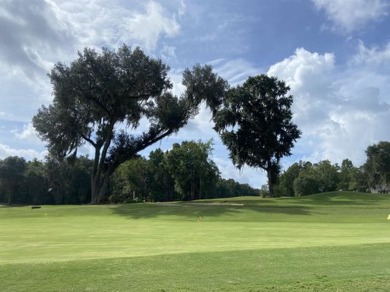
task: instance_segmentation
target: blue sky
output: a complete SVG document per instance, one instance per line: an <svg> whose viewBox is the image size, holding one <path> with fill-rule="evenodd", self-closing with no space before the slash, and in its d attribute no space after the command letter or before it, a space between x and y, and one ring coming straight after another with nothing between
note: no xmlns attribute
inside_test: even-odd
<svg viewBox="0 0 390 292"><path fill-rule="evenodd" d="M293 150L293 155L283 160L284 168L299 160L317 161L327 159L339 164L345 158L350 158L357 166L364 163L366 147L381 140L390 140L390 1L382 0L217 0L165 0L143 1L127 0L97 1L77 0L0 0L0 159L13 155L43 159L46 153L44 145L35 135L31 121L41 104L47 105L52 101L50 81L46 75L57 61L68 63L76 57L76 52L87 46L100 49L103 45L114 49L124 43L133 46L140 46L147 54L161 59L171 66L170 76L176 94L182 93L181 72L197 63L213 65L214 69L232 85L239 84L249 76L266 73L287 81L295 100L293 107L294 119L304 134ZM246 167L239 172L229 161L226 149L212 129L209 112L202 108L199 115L177 134L148 149L144 155L157 146L168 150L173 143L191 139L214 140L214 159L225 178L231 178L259 187L267 181L262 171ZM90 153L86 146L81 152Z"/></svg>

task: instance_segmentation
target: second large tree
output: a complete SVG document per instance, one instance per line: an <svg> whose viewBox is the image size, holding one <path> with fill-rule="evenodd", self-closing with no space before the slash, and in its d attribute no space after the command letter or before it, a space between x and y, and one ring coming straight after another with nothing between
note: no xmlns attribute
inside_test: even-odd
<svg viewBox="0 0 390 292"><path fill-rule="evenodd" d="M230 156L234 164L240 168L245 164L252 167L259 167L267 171L269 191L271 196L274 194L274 186L277 180L280 169L280 159L284 156L291 155L291 150L295 141L299 138L301 133L292 121L292 114L291 107L293 100L293 96L288 94L289 88L283 81L279 81L277 78L264 75L254 77L250 77L243 85L232 88L227 91L226 97L214 115L215 129L220 135L223 142L227 147L230 152Z"/></svg>

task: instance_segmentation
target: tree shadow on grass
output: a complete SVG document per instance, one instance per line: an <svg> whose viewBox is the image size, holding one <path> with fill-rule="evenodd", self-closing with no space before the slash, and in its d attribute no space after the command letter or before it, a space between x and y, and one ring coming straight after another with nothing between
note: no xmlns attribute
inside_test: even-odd
<svg viewBox="0 0 390 292"><path fill-rule="evenodd" d="M332 192L302 197L267 199L262 199L228 198L215 201L215 200L208 201L204 200L188 202L149 203L141 204L128 204L116 206L112 208L113 213L133 219L152 218L163 216L174 219L187 220L196 220L201 217L214 217L225 216L226 220L233 219L231 220L248 221L264 220L263 214L276 215L308 216L309 215L326 215L320 207L325 206L362 207L369 206L386 208L390 206L390 195L367 194L363 193L345 192Z"/></svg>
<svg viewBox="0 0 390 292"><path fill-rule="evenodd" d="M248 205L239 206L235 205L226 205L222 204L218 205L210 204L188 203L179 203L166 203L162 204L156 203L132 204L119 205L112 208L112 212L115 214L127 217L130 219L134 219L155 218L161 216L165 216L172 217L172 219L178 218L192 221L198 219L199 221L203 217L207 217L232 216L241 221L247 217L250 219L256 219L256 215L267 214L303 215L304 216L315 214L309 209L313 209L305 206L270 206Z"/></svg>
<svg viewBox="0 0 390 292"><path fill-rule="evenodd" d="M332 205L336 206L341 205L360 206L371 206L380 205L388 201L386 205L390 205L390 195L364 193L344 192L333 192L329 193L325 193L306 196L297 198L299 199L294 198L295 202L303 205L308 204L319 206L325 205L327 206Z"/></svg>

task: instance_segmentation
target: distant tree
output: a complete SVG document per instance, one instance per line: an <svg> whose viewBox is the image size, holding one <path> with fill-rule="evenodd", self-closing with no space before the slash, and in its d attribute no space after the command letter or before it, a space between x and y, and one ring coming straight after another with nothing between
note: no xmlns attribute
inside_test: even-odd
<svg viewBox="0 0 390 292"><path fill-rule="evenodd" d="M167 155L159 148L149 153L149 167L148 178L150 193L151 198L156 201L172 201L178 199L177 194L175 191L175 183L169 171L169 168L167 162Z"/></svg>
<svg viewBox="0 0 390 292"><path fill-rule="evenodd" d="M292 121L292 114L291 107L293 100L292 95L288 95L289 87L283 82L274 77L269 77L264 75L254 77L250 77L244 84L231 89L226 93L226 97L223 102L215 111L214 119L216 131L220 134L222 140L229 150L231 159L236 166L240 168L245 164L252 167L259 167L267 172L269 193L272 197L274 194L274 189L280 170L280 161L282 157L291 155L291 150L296 140L300 137L301 133Z"/></svg>
<svg viewBox="0 0 390 292"><path fill-rule="evenodd" d="M345 190L353 190L352 185L352 175L355 169L351 160L347 159L344 159L342 162L340 169L338 189Z"/></svg>
<svg viewBox="0 0 390 292"><path fill-rule="evenodd" d="M5 192L5 202L9 205L13 204L16 196L20 187L23 183L24 177L24 173L26 169L26 163L25 159L20 157L14 156L10 156L1 161L0 162L0 183L2 187Z"/></svg>
<svg viewBox="0 0 390 292"><path fill-rule="evenodd" d="M46 168L46 172L48 183L48 192L52 198L55 204L66 204L67 200L71 195L72 189L72 178L71 180L72 172L71 167L66 160L60 159L56 159L58 158L49 154L46 158L46 162L45 164Z"/></svg>
<svg viewBox="0 0 390 292"><path fill-rule="evenodd" d="M218 198L229 197L234 197L239 195L237 191L237 182L230 178L231 179L227 179L221 178L217 181L216 190L214 193L214 196Z"/></svg>
<svg viewBox="0 0 390 292"><path fill-rule="evenodd" d="M105 196L110 176L121 163L136 156L138 152L180 129L197 111L202 98L209 100L214 99L213 85L217 78L207 68L196 66L192 75L190 70L186 70L184 82L188 90L180 100L167 91L173 86L167 76L169 67L158 60L148 57L138 48L133 50L124 45L116 51L104 48L100 54L93 49L87 48L78 53L78 58L68 66L61 63L56 64L49 75L53 87L54 101L49 107L42 106L33 119L33 124L39 135L46 142L51 154L60 158L76 156L78 148L87 142L94 150L93 164L91 172L91 203L99 203ZM131 131L135 132L147 128L140 135L132 135ZM197 72L210 74L195 74Z"/></svg>
<svg viewBox="0 0 390 292"><path fill-rule="evenodd" d="M240 196L259 196L260 194L260 190L252 187L248 184L247 183L241 184L243 183L239 183L238 186L239 191L238 194Z"/></svg>
<svg viewBox="0 0 390 292"><path fill-rule="evenodd" d="M185 141L180 144L174 144L172 149L166 155L168 170L175 182L175 189L182 197L182 199L188 200L199 199L206 195L213 190L218 178L219 174L218 168L215 164L209 157L212 151L212 141L206 143L190 141Z"/></svg>
<svg viewBox="0 0 390 292"><path fill-rule="evenodd" d="M311 171L307 170L303 171L301 171L298 177L294 180L294 184L293 184L295 196L304 196L317 193L320 192L320 183L318 179L315 174Z"/></svg>
<svg viewBox="0 0 390 292"><path fill-rule="evenodd" d="M260 189L259 195L262 197L269 197L268 185L262 185Z"/></svg>
<svg viewBox="0 0 390 292"><path fill-rule="evenodd" d="M48 186L47 193L49 197L46 196L45 202L56 204L73 204L88 203L90 200L90 174L93 162L85 156L77 157L72 157L72 159L59 159L56 156L48 155L45 162L45 170Z"/></svg>
<svg viewBox="0 0 390 292"><path fill-rule="evenodd" d="M324 160L314 165L314 170L315 176L316 176L319 183L319 191L321 192L325 192L336 191L339 183L339 168L337 164L333 166L329 160Z"/></svg>
<svg viewBox="0 0 390 292"><path fill-rule="evenodd" d="M303 168L302 162L299 163L295 163L291 165L288 169L281 174L278 183L278 188L277 188L279 197L280 196L293 196L295 195L294 188L294 183L295 179L297 179L300 173L300 172Z"/></svg>
<svg viewBox="0 0 390 292"><path fill-rule="evenodd" d="M230 197L249 196L259 196L260 194L260 190L251 187L250 185L246 184L242 184L230 178L229 179L225 179L220 177L217 182L215 191L212 192L212 196L207 197L210 198L226 198ZM267 191L268 193L268 188Z"/></svg>
<svg viewBox="0 0 390 292"><path fill-rule="evenodd" d="M34 160L27 162L27 164L24 176L25 176L24 181L24 190L28 198L29 198L28 203L33 204L46 204L54 202L48 198L48 184L45 165L44 162L34 159Z"/></svg>
<svg viewBox="0 0 390 292"><path fill-rule="evenodd" d="M122 164L118 167L114 173L112 178L113 184L113 193L110 197L109 200L114 203L119 203L130 202L136 200L142 201L148 199L149 190L148 171L148 161L144 158L138 157L127 161Z"/></svg>
<svg viewBox="0 0 390 292"><path fill-rule="evenodd" d="M368 177L368 182L370 187L379 191L380 192L386 192L390 183L390 142L383 141L376 144L372 145L367 148L366 152L367 158L366 162L364 166L365 171Z"/></svg>
<svg viewBox="0 0 390 292"><path fill-rule="evenodd" d="M369 181L368 176L365 171L364 166L362 166L358 168L352 168L351 171L350 190L355 191L363 192L367 192L369 189Z"/></svg>

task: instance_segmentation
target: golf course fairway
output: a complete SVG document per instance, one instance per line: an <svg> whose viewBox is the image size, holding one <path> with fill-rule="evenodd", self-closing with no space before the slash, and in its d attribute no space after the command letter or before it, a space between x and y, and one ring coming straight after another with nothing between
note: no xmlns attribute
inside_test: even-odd
<svg viewBox="0 0 390 292"><path fill-rule="evenodd" d="M186 202L129 204L122 205L46 206L34 210L31 206L15 207L0 206L0 291L390 291L390 194L369 194L346 192L333 192L297 198L274 198L244 197Z"/></svg>

